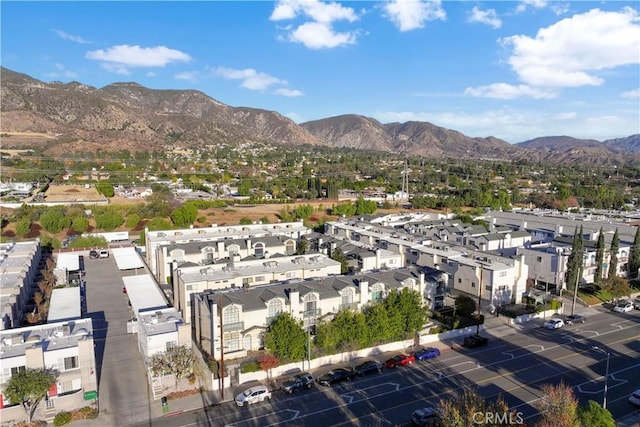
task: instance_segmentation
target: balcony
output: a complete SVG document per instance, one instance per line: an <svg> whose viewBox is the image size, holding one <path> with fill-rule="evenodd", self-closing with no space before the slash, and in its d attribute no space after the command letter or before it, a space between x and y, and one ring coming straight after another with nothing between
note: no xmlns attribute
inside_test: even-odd
<svg viewBox="0 0 640 427"><path fill-rule="evenodd" d="M223 331L225 332L229 332L243 330L244 328L244 322L240 321L242 322L228 323L229 324L223 323Z"/></svg>
<svg viewBox="0 0 640 427"><path fill-rule="evenodd" d="M346 303L340 304L339 309L340 310L357 310L358 308L358 303L354 302L350 302L352 303Z"/></svg>
<svg viewBox="0 0 640 427"><path fill-rule="evenodd" d="M304 311L303 313L304 317L316 317L321 315L321 309L317 308L315 309L309 309Z"/></svg>

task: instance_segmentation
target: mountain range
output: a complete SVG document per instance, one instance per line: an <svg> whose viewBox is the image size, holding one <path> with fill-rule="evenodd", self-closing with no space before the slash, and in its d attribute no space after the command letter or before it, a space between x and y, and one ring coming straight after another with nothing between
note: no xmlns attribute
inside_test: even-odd
<svg viewBox="0 0 640 427"><path fill-rule="evenodd" d="M548 136L513 144L494 137L476 138L426 122L381 123L375 119L354 114L343 115L298 124L277 112L245 107L233 107L220 102L197 90L162 90L150 89L133 82L113 83L100 89L80 83L44 82L1 66L0 71L2 147L7 148L23 148L30 145L41 145L47 154L56 155L75 151L163 150L170 146L194 148L210 145L259 143L296 146L306 144L380 151L433 158L451 158L513 160L591 164L627 164L640 162L640 134L603 141L571 138L567 136Z"/></svg>

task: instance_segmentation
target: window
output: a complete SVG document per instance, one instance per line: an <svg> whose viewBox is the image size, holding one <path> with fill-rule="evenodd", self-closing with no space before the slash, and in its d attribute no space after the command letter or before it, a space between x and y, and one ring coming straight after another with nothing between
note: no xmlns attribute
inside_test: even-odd
<svg viewBox="0 0 640 427"><path fill-rule="evenodd" d="M225 332L224 337L225 353L233 352L240 350L241 341L240 332L238 331L234 331L232 332Z"/></svg>
<svg viewBox="0 0 640 427"><path fill-rule="evenodd" d="M305 313L309 313L310 314L316 310L317 306L317 298L316 294L310 293L306 295L305 294L304 301Z"/></svg>
<svg viewBox="0 0 640 427"><path fill-rule="evenodd" d="M539 255L536 259L537 262L540 263L542 262L542 257L540 256Z"/></svg>
<svg viewBox="0 0 640 427"><path fill-rule="evenodd" d="M253 282L253 278L251 277L247 277L242 279L242 284L244 285L248 285Z"/></svg>
<svg viewBox="0 0 640 427"><path fill-rule="evenodd" d="M461 284L462 283L462 279L460 278L458 278L458 283Z"/></svg>
<svg viewBox="0 0 640 427"><path fill-rule="evenodd" d="M166 351L169 351L177 346L177 342L175 341L169 341L167 342L166 343Z"/></svg>
<svg viewBox="0 0 640 427"><path fill-rule="evenodd" d="M175 249L177 250L175 250L171 251L170 255L175 261L182 262L184 259L184 251Z"/></svg>
<svg viewBox="0 0 640 427"><path fill-rule="evenodd" d="M231 306L225 307L223 313L223 323L227 325L233 324L234 323L238 323L240 320L240 311L238 307L233 305Z"/></svg>
<svg viewBox="0 0 640 427"><path fill-rule="evenodd" d="M25 366L21 366L17 367L12 367L11 370L11 375L13 376L19 373L20 372L25 372L26 368Z"/></svg>
<svg viewBox="0 0 640 427"><path fill-rule="evenodd" d="M384 288L382 284L379 283L375 283L371 288L371 300L374 301L378 301L383 299L384 295Z"/></svg>
<svg viewBox="0 0 640 427"><path fill-rule="evenodd" d="M228 250L229 257L232 257L236 255L239 255L239 246L237 245L230 245L228 249Z"/></svg>
<svg viewBox="0 0 640 427"><path fill-rule="evenodd" d="M277 298L273 298L275 299L270 300L268 304L268 317L270 318L274 318L283 312L283 304L281 300Z"/></svg>
<svg viewBox="0 0 640 427"><path fill-rule="evenodd" d="M187 285L186 288L187 291L194 290L194 285Z"/></svg>
<svg viewBox="0 0 640 427"><path fill-rule="evenodd" d="M74 357L70 357L64 358L64 368L65 372L67 370L76 369L80 366L78 364L78 360L77 356L72 356Z"/></svg>
<svg viewBox="0 0 640 427"><path fill-rule="evenodd" d="M341 301L343 305L349 305L353 303L354 299L354 289L351 287L346 287L348 288L343 289L341 293Z"/></svg>
<svg viewBox="0 0 640 427"><path fill-rule="evenodd" d="M264 244L262 243L256 243L254 247L254 255L258 258L262 258L264 255Z"/></svg>
<svg viewBox="0 0 640 427"><path fill-rule="evenodd" d="M471 285L472 288L475 288L476 284L475 282L472 282Z"/></svg>
<svg viewBox="0 0 640 427"><path fill-rule="evenodd" d="M295 242L290 240L291 241L287 241L285 245L285 250L287 254L290 254L295 252Z"/></svg>
<svg viewBox="0 0 640 427"><path fill-rule="evenodd" d="M499 277L501 277L502 278L507 276L507 272L505 271L503 271L499 273Z"/></svg>

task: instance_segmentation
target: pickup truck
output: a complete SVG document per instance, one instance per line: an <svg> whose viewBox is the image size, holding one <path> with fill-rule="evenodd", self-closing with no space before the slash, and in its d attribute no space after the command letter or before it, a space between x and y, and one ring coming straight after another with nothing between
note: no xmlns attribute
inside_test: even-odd
<svg viewBox="0 0 640 427"><path fill-rule="evenodd" d="M483 337L479 335L472 335L464 338L463 342L463 346L470 348L482 347L488 344L489 339L485 337Z"/></svg>

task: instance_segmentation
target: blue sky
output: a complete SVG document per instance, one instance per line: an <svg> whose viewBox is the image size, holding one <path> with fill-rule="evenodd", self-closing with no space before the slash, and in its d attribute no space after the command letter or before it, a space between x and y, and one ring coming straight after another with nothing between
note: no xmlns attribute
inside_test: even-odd
<svg viewBox="0 0 640 427"><path fill-rule="evenodd" d="M513 143L541 136L561 135L602 140L640 133L640 8L637 1L556 1L538 0L481 2L469 1L321 1L317 0L154 2L29 2L1 1L1 65L44 81L77 81L99 88L115 82L133 81L153 89L196 89L225 104L275 110L299 123L354 112L384 122L425 121L475 137L495 136Z"/></svg>

